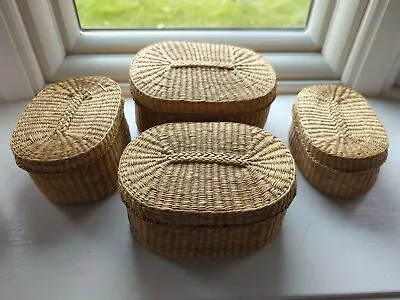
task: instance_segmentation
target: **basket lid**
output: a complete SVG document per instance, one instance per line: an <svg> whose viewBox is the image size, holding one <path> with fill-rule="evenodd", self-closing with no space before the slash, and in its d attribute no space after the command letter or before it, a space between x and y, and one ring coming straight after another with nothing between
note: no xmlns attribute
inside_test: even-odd
<svg viewBox="0 0 400 300"><path fill-rule="evenodd" d="M338 85L315 85L304 89L299 93L293 108L293 119L296 124L308 150L320 163L339 170L350 171L360 171L379 167L386 161L388 149L388 137L383 126L374 112L363 96L349 88Z"/></svg>
<svg viewBox="0 0 400 300"><path fill-rule="evenodd" d="M169 123L150 128L144 132L134 141L129 144L122 155L118 171L119 189L123 200L130 211L151 222L179 225L202 225L215 226L248 224L268 219L284 212L290 204L296 193L296 182L294 162L290 152L280 140L259 128L243 124L224 122L210 122L208 123Z"/></svg>
<svg viewBox="0 0 400 300"><path fill-rule="evenodd" d="M104 77L83 77L63 81L51 85L42 90L29 104L23 113L12 135L11 142L11 147L18 165L25 170L33 172L58 172L73 169L97 159L106 152L116 135L123 116L123 101L119 85L112 80Z"/></svg>
<svg viewBox="0 0 400 300"><path fill-rule="evenodd" d="M240 113L257 110L268 106L276 97L276 75L271 65L260 55L251 50L234 46L217 44L178 42L163 42L144 48L135 56L130 68L130 78L132 95L136 101L150 109L167 113L184 113L191 114L195 113L226 114Z"/></svg>

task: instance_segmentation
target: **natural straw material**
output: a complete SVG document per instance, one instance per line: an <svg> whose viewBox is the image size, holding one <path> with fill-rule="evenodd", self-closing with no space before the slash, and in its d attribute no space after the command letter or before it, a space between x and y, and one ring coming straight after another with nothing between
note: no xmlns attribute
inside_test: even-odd
<svg viewBox="0 0 400 300"><path fill-rule="evenodd" d="M130 68L130 79L132 95L136 103L136 111L140 116L137 120L138 130L142 131L156 125L169 122L202 121L236 121L260 127L264 127L270 104L274 101L276 94L276 75L271 65L260 55L250 50L233 46L201 43L175 42L165 42L146 47L135 56Z"/></svg>
<svg viewBox="0 0 400 300"><path fill-rule="evenodd" d="M299 135L297 127L292 124L289 135L290 149L299 169L310 184L320 191L329 195L345 198L356 198L364 194L370 190L376 181L379 172L379 168L375 168L370 170L351 172L333 169L317 161L306 148Z"/></svg>
<svg viewBox="0 0 400 300"><path fill-rule="evenodd" d="M308 181L318 190L333 196L347 198L357 198L370 190L376 181L380 167L386 160L388 153L388 138L383 126L363 96L348 88L336 85L316 85L304 89L300 92L293 107L293 121L289 136L290 147L295 160L300 170Z"/></svg>
<svg viewBox="0 0 400 300"><path fill-rule="evenodd" d="M362 95L346 87L335 85L316 85L304 89L300 92L293 108L293 120L297 127L307 149L315 159L322 164L338 170L353 171L369 170L380 167L386 160L388 153L388 139L385 129L372 109Z"/></svg>
<svg viewBox="0 0 400 300"><path fill-rule="evenodd" d="M296 182L294 162L289 151L280 140L259 128L237 123L219 122L209 123L172 123L157 126L145 131L134 141L129 144L122 155L118 173L120 194L127 208L132 231L143 244L156 253L169 257L189 259L218 259L242 255L262 247L277 233L283 218L296 193Z"/></svg>
<svg viewBox="0 0 400 300"><path fill-rule="evenodd" d="M29 104L18 123L12 135L11 146L17 164L28 172L42 192L52 201L69 204L76 204L94 201L108 195L116 188L118 163L121 153L130 140L129 130L123 112L123 101L118 84L110 79L102 77L84 77L64 81L53 84L41 91Z"/></svg>

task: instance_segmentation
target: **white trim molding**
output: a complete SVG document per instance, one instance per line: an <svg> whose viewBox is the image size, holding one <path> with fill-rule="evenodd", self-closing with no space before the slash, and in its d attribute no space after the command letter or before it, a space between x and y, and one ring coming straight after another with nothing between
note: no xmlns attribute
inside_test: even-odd
<svg viewBox="0 0 400 300"><path fill-rule="evenodd" d="M42 72L37 60L23 21L21 17L17 6L15 2L11 0L2 0L0 3L0 63L1 67L0 72L0 101L10 101L27 99L33 96L42 89L45 83Z"/></svg>
<svg viewBox="0 0 400 300"><path fill-rule="evenodd" d="M390 90L394 83L397 72L400 65L399 55L400 51L400 36L398 32L398 26L400 11L400 1L396 0L370 0L368 6L367 10L348 60L343 72L341 79L343 83L352 87L363 93L373 96L388 93L390 94Z"/></svg>
<svg viewBox="0 0 400 300"><path fill-rule="evenodd" d="M334 23L330 25L327 36L323 46L322 53L323 56L330 66L335 74L339 76L342 74L344 68L349 54L353 46L354 40L357 35L359 28L364 16L368 4L368 0L362 0L358 1L339 1L334 12Z"/></svg>
<svg viewBox="0 0 400 300"><path fill-rule="evenodd" d="M53 77L54 82L62 79L74 76L97 75L110 77L119 82L128 82L127 78L129 70L129 66L134 56L127 54L118 54L114 55L71 55L66 57ZM302 54L290 53L265 53L264 56L274 67L276 73L279 80L291 81L302 80L333 80L338 78L331 70L328 65L324 63L322 56L317 53L306 53Z"/></svg>
<svg viewBox="0 0 400 300"><path fill-rule="evenodd" d="M81 31L72 0L52 0L51 2L56 20L58 20L59 28L68 54L122 54L135 53L149 44L167 40L174 40L231 44L249 48L259 52L320 52L322 45L318 41L324 40L327 25L332 16L335 0L314 0L308 24L307 30L277 30L261 29L247 30L243 29L233 30L218 29L192 30L149 30L145 29L129 30L87 30Z"/></svg>
<svg viewBox="0 0 400 300"><path fill-rule="evenodd" d="M279 92L284 93L295 90L304 82L316 82L326 80L338 80L339 76L334 72L321 53L322 48L336 4L338 0L314 0L307 28L303 30L146 30L101 30L81 31L72 0L19 0L18 4L24 19L44 75L47 82L61 80L69 77L95 74L109 77L121 83L127 82L129 64L135 53L144 47L152 43L164 40L181 40L226 43L250 48L264 54L274 67L277 73L279 81L284 81Z"/></svg>
<svg viewBox="0 0 400 300"><path fill-rule="evenodd" d="M277 71L279 93L297 92L304 83L340 82L374 95L384 90L376 81L372 87L365 83L372 80L367 73L378 63L365 63L378 53L379 47L376 43L388 40L382 32L392 26L392 21L387 21L395 15L400 1L390 0L314 0L308 24L305 30L100 30L81 31L72 0L6 0L18 8L28 36L43 77L47 83L74 76L91 75L103 75L120 82L122 86L127 82L129 64L136 52L149 44L164 40L183 40L225 43L247 47L264 54ZM388 58L381 66L383 72L394 53L390 50L386 50ZM397 49L396 56L400 53Z"/></svg>
<svg viewBox="0 0 400 300"><path fill-rule="evenodd" d="M314 44L316 46L322 49L328 30L332 16L336 6L337 2L336 0L322 0L324 1L318 0L320 1L314 1L313 4L312 12L310 15L309 21L307 25L307 32Z"/></svg>
<svg viewBox="0 0 400 300"><path fill-rule="evenodd" d="M49 0L23 0L17 2L31 41L32 45L46 81L51 81L53 76L65 58L66 54L58 28Z"/></svg>

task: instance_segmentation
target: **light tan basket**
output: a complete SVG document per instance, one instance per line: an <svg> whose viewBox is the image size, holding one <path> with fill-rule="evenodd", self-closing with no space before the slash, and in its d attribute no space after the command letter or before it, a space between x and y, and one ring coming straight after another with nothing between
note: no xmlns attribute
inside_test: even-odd
<svg viewBox="0 0 400 300"><path fill-rule="evenodd" d="M130 140L129 130L124 115L123 109L124 105L119 85L110 79L102 77L83 77L59 82L51 85L40 92L29 104L18 123L12 135L11 146L17 165L28 172L42 192L52 201L68 204L76 204L94 201L104 197L114 191L117 185L117 171L119 160L123 150Z"/></svg>
<svg viewBox="0 0 400 300"><path fill-rule="evenodd" d="M164 42L147 47L140 51L135 57L131 65L130 74L131 92L136 104L137 124L139 132L156 125L170 122L205 121L229 121L249 124L263 128L267 118L270 106L276 95L276 75L271 65L260 55L250 50L233 46L201 43L175 42Z"/></svg>
<svg viewBox="0 0 400 300"><path fill-rule="evenodd" d="M294 161L289 151L280 140L259 128L243 124L223 122L208 123L173 123L156 126L144 132L126 148L121 158L118 175L120 192L127 209L132 230L136 236L146 247L159 254L169 257L188 259L213 259L228 258L243 255L260 248L273 238L278 231L286 211L296 194L296 182Z"/></svg>
<svg viewBox="0 0 400 300"><path fill-rule="evenodd" d="M354 171L367 170L380 167L386 160L388 153L388 139L385 129L364 97L351 89L338 85L316 85L304 89L299 93L293 108L293 119L306 146L316 160L325 165L339 170Z"/></svg>
<svg viewBox="0 0 400 300"><path fill-rule="evenodd" d="M290 149L299 169L310 184L320 191L329 195L345 198L356 198L361 196L368 192L372 188L376 181L379 172L379 168L368 170L353 172L337 170L324 165L315 159L306 148L304 143L299 136L297 127L292 124L289 136Z"/></svg>
<svg viewBox="0 0 400 300"><path fill-rule="evenodd" d="M291 151L302 173L311 184L319 190L334 196L348 198L353 198L363 195L374 185L381 165L386 161L388 153L388 139L385 129L363 96L348 88L336 85L316 85L304 89L300 92L293 107L293 122L290 137Z"/></svg>

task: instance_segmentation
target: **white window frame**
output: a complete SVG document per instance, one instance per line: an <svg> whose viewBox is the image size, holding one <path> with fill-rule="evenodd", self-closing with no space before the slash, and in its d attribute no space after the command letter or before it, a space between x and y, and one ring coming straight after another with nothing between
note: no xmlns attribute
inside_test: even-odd
<svg viewBox="0 0 400 300"><path fill-rule="evenodd" d="M28 66L26 71L33 87L32 91L37 92L38 88L43 82L48 83L74 76L91 75L101 75L110 77L119 82L125 95L129 95L127 80L129 64L135 52L148 44L162 40L182 40L215 42L233 44L251 48L265 55L275 68L278 78L278 92L283 93L295 93L305 86L317 83L342 83L371 95L377 95L389 90L387 82L394 83L396 77L392 67L399 57L400 45L395 45L394 49L385 52L385 62L377 65L373 59L381 49L377 43L388 40L386 32L394 20L398 20L393 15L399 7L399 0L315 0L308 25L304 31L286 30L174 30L153 31L144 30L132 31L120 30L80 31L72 0L1 0L0 9L4 16L9 16L5 21L8 25L13 42L24 65ZM377 70L381 76L380 80L375 80L371 74L371 70Z"/></svg>

